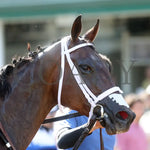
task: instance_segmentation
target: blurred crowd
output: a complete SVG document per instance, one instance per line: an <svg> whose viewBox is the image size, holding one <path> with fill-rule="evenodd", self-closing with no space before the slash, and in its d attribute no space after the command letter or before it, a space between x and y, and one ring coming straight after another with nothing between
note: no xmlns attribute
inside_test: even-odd
<svg viewBox="0 0 150 150"><path fill-rule="evenodd" d="M115 150L150 150L150 67L147 67L145 71L145 78L142 83L140 87L138 87L135 93L131 93L125 96L125 99L129 105L133 112L134 111L136 115L136 117L130 128L128 132L116 135L116 143Z"/></svg>
<svg viewBox="0 0 150 150"><path fill-rule="evenodd" d="M132 93L126 96L125 99L129 105L132 111L135 112L136 116L136 117L130 127L129 131L121 134L116 135L116 143L115 150L150 150L150 128L149 130L150 124L150 85L149 85L146 90L141 93L138 94Z"/></svg>

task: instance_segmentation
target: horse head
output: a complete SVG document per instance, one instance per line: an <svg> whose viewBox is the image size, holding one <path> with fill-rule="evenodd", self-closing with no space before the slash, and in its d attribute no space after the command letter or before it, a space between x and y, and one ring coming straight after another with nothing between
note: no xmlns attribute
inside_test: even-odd
<svg viewBox="0 0 150 150"><path fill-rule="evenodd" d="M67 73L65 72L62 91L62 101L63 105L68 106L73 109L78 110L82 114L89 115L90 109L94 107L98 104L104 108L104 116L103 121L100 123L105 127L108 134L114 134L127 131L129 128L133 120L134 120L135 114L132 112L122 96L122 92L119 87L116 87L111 75L110 62L106 57L98 53L95 49L95 47L92 42L95 38L98 31L99 25L99 19L95 26L88 31L82 36L79 36L81 31L82 26L81 21L81 16L76 18L73 24L71 32L71 36L66 38L62 42L62 48L64 45L64 52L63 52L67 59L65 66L69 71ZM88 104L87 102L88 99Z"/></svg>

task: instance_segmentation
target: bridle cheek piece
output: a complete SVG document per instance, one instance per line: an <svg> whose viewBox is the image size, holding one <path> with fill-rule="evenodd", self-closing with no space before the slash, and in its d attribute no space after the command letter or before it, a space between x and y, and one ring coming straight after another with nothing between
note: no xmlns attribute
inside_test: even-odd
<svg viewBox="0 0 150 150"><path fill-rule="evenodd" d="M99 101L100 101L108 96L112 96L110 97L115 98L115 101L120 105L126 105L124 106L129 107L122 97L121 93L123 93L121 89L119 87L115 86L105 91L99 95L97 96L96 97L83 81L78 71L70 57L70 53L78 49L83 47L90 46L94 47L95 46L91 43L83 43L75 46L69 49L68 48L68 41L70 38L70 36L66 36L68 37L64 37L61 41L61 73L62 73L59 81L58 92L58 107L62 110L61 100L61 96L62 90L63 82L65 67L65 57L69 65L75 80L76 80L77 83L85 97L88 101L90 103L91 107L89 114L89 119L90 119L93 113L93 109ZM117 95L120 99L121 97L121 102L118 98L116 99ZM102 114L103 116L104 112L104 109L100 110L103 111ZM118 94L116 93L115 92L119 92ZM115 93L115 95L113 94ZM102 105L101 107L103 107Z"/></svg>

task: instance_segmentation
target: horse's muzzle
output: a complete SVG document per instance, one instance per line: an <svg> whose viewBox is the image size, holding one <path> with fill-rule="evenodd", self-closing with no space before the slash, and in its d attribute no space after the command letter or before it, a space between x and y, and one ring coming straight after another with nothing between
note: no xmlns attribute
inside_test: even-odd
<svg viewBox="0 0 150 150"><path fill-rule="evenodd" d="M135 113L131 111L131 109L130 108L126 106L120 105L108 97L103 100L99 102L98 103L102 105L104 108L104 117L102 121L101 120L101 125L106 128L107 133L111 135L113 134L122 133L128 131L130 126L133 121L135 117Z"/></svg>

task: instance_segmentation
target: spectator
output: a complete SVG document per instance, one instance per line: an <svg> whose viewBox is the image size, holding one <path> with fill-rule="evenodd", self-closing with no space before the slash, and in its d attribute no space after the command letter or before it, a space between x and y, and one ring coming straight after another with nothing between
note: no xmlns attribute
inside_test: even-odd
<svg viewBox="0 0 150 150"><path fill-rule="evenodd" d="M150 66L146 68L145 73L145 78L143 82L142 81L142 86L145 90L146 88L150 83Z"/></svg>
<svg viewBox="0 0 150 150"><path fill-rule="evenodd" d="M77 140L81 134L84 129L84 125L87 123L88 119L86 116L81 116L79 117L73 118L58 122L55 123L54 127L54 131L56 134L56 140L58 148L59 149L64 149L71 150ZM96 150L100 149L100 130L94 130L91 134L87 136L81 145L80 144L79 150ZM115 142L115 135L108 135L105 130L106 129L102 129L102 132L104 144L104 149L107 150L113 150ZM69 112L69 114L72 113L77 112L73 110Z"/></svg>
<svg viewBox="0 0 150 150"><path fill-rule="evenodd" d="M117 141L116 150L147 150L148 148L148 142L145 134L142 128L139 124L139 121L144 112L144 103L138 96L134 94L131 94L125 97L126 100L133 112L135 112L136 116L136 117L133 123L132 123L128 132L120 134L117 135Z"/></svg>
<svg viewBox="0 0 150 150"><path fill-rule="evenodd" d="M145 134L146 133L148 141L148 150L150 150L150 84L146 89L145 93L143 93L143 94L145 105L146 110L145 111L140 120L140 124L144 130Z"/></svg>

